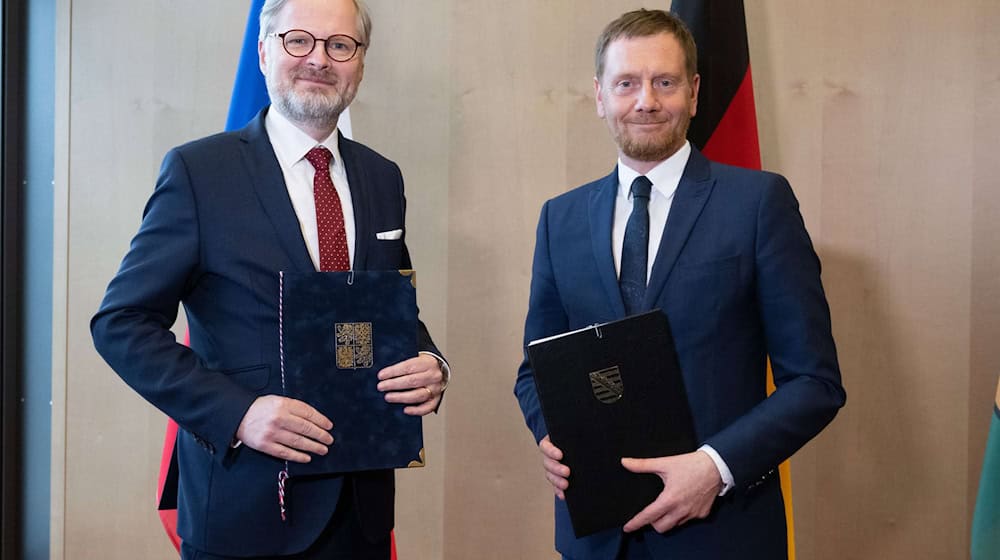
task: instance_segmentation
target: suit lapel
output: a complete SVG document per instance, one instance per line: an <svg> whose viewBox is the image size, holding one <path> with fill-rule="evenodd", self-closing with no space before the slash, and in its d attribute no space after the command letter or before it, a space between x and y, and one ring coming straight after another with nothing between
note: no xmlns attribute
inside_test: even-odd
<svg viewBox="0 0 1000 560"><path fill-rule="evenodd" d="M355 237L355 251L352 268L364 271L369 246L371 222L369 214L371 207L368 198L369 188L368 179L364 171L364 166L359 162L356 144L339 133L338 145L341 156L343 158L351 194L354 217Z"/></svg>
<svg viewBox="0 0 1000 560"><path fill-rule="evenodd" d="M674 196L646 290L643 307L648 310L654 307L661 294L681 252L711 193L714 183L710 173L709 161L696 149L692 149L689 159Z"/></svg>
<svg viewBox="0 0 1000 560"><path fill-rule="evenodd" d="M263 208L275 231L280 244L298 271L311 271L315 270L301 233L301 228L291 203L282 173L264 126L265 107L240 133L245 168L249 170L249 179Z"/></svg>
<svg viewBox="0 0 1000 560"><path fill-rule="evenodd" d="M597 264L598 275L610 301L616 316L621 317L625 314L624 304L621 295L611 249L612 237L612 226L615 200L618 184L617 167L611 174L599 181L597 187L590 193L589 204L589 216L592 246Z"/></svg>

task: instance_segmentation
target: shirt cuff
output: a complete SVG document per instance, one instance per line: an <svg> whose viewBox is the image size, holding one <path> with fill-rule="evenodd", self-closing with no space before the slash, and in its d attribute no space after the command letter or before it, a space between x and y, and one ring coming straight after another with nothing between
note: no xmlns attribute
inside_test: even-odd
<svg viewBox="0 0 1000 560"><path fill-rule="evenodd" d="M731 490L735 485L734 478L728 466L719 454L710 445L704 444L698 450L706 453L711 458L718 470L723 483L722 488L717 496L723 496Z"/></svg>

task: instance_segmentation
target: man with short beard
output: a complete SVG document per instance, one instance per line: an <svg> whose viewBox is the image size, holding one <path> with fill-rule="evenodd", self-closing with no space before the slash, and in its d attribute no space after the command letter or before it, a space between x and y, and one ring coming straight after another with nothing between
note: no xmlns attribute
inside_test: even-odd
<svg viewBox="0 0 1000 560"><path fill-rule="evenodd" d="M542 454L543 468L555 492L556 548L568 559L774 559L787 557L786 528L777 466L827 425L845 401L818 261L789 185L782 176L711 163L686 141L687 126L696 113L700 78L696 70L696 49L692 36L680 20L667 12L640 10L622 15L606 27L597 43L595 89L597 114L605 121L618 148L618 166L611 174L546 202L538 226L524 343L658 308L666 315L675 343L700 448L687 454L647 459L621 458L622 467L632 472L657 474L665 484L660 496L621 527L576 539L563 498L574 482L561 451L549 438L528 359L521 363L515 387L522 411ZM766 396L766 357L770 356L777 391Z"/></svg>
<svg viewBox="0 0 1000 560"><path fill-rule="evenodd" d="M338 452L329 431L333 421L303 401L282 397L278 335L278 271L412 269L405 241L403 181L397 165L368 148L345 138L335 129L339 117L358 91L371 38L371 22L366 8L357 0L267 0L260 15L259 60L273 106L266 108L244 129L194 141L169 151L138 231L91 324L96 348L128 385L180 424L175 453L179 464L178 525L184 559L264 558L389 559L395 485L392 470L288 479L279 504L278 475L287 461L308 462L312 456ZM404 404L406 414L425 415L437 409L447 382L447 368L422 322L418 334L419 355L377 373L387 402ZM190 348L176 343L170 330L182 302L190 329Z"/></svg>

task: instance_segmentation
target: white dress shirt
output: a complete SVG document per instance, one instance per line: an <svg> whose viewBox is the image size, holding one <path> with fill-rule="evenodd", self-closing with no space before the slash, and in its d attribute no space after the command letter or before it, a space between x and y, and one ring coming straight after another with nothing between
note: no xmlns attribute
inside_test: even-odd
<svg viewBox="0 0 1000 560"><path fill-rule="evenodd" d="M649 206L649 238L647 268L647 283L650 276L664 231L671 204L691 152L690 142L686 142L679 150L645 174L652 184ZM618 191L616 196L612 232L612 249L616 273L620 274L621 260L626 226L632 207L630 188L633 180L641 174L625 165L619 158L618 167ZM725 495L734 485L734 478L728 466L719 454L710 445L702 445L698 450L706 452L715 464L724 483L719 495Z"/></svg>
<svg viewBox="0 0 1000 560"><path fill-rule="evenodd" d="M339 198L343 214L350 265L354 267L356 232L351 194L344 162L339 151L339 141L337 128L324 141L318 142L296 126L272 107L265 116L265 127L283 175L286 187L310 257L316 270L320 270L318 230L315 207L314 188L315 169L305 157L310 150L320 145L325 146L333 155L330 164L330 174ZM432 352L422 351L418 353L432 355L438 362L444 376L441 391L442 395L451 377L450 367L442 357Z"/></svg>
<svg viewBox="0 0 1000 560"><path fill-rule="evenodd" d="M277 111L272 109L267 112L264 124L282 172L290 199L299 223L302 235L315 268L319 271L319 242L313 189L315 170L304 156L312 149L320 145L329 149L333 155L330 164L330 174L340 201L343 214L350 263L352 270L354 263L356 233L351 193L343 160L339 152L338 133L336 129L323 142L318 142L297 127Z"/></svg>

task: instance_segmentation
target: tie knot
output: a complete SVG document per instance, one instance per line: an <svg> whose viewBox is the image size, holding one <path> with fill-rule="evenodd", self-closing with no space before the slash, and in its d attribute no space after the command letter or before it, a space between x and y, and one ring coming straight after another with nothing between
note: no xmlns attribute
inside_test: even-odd
<svg viewBox="0 0 1000 560"><path fill-rule="evenodd" d="M309 151L305 156L305 157L315 169L328 169L330 162L333 157L332 152L324 146L317 146Z"/></svg>
<svg viewBox="0 0 1000 560"><path fill-rule="evenodd" d="M651 181L645 176L639 176L634 179L631 185L630 191L633 198L640 198L649 199L652 185Z"/></svg>

